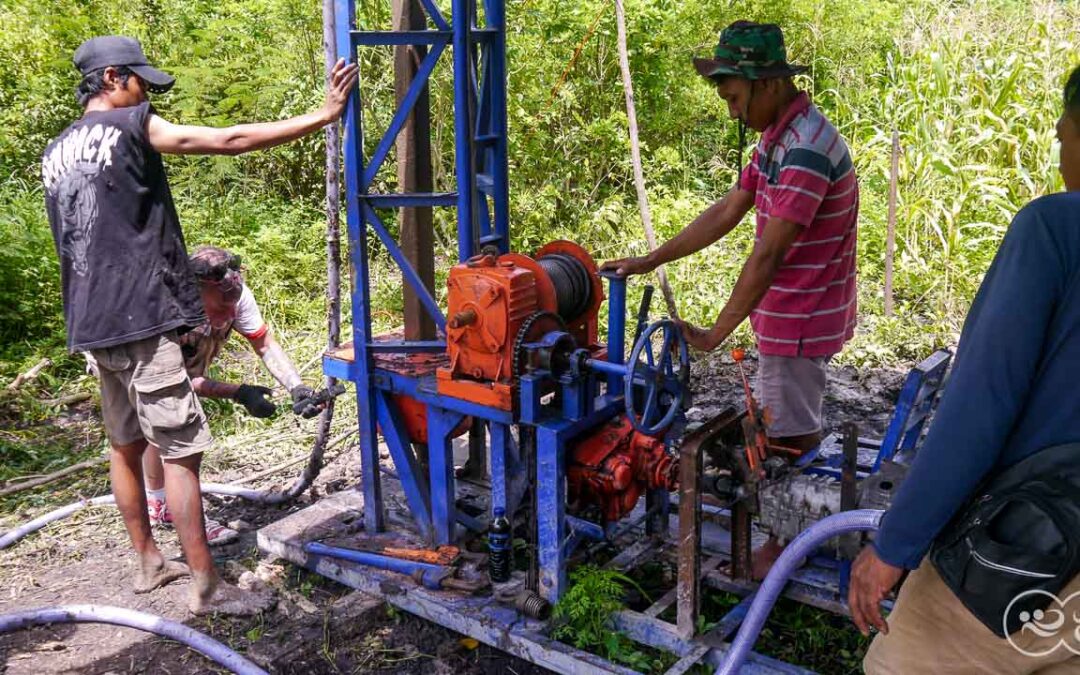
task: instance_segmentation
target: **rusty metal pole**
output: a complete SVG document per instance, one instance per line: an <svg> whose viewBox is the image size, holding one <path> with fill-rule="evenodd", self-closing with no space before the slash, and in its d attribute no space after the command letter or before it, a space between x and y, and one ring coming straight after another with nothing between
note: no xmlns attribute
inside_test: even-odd
<svg viewBox="0 0 1080 675"><path fill-rule="evenodd" d="M695 634L700 613L701 555L701 502L700 479L702 471L702 442L704 435L696 435L685 440L680 449L678 570L677 589L677 632L684 639L691 639Z"/></svg>
<svg viewBox="0 0 1080 675"><path fill-rule="evenodd" d="M431 125L429 92L426 84L397 139L397 166L398 192L433 192L431 152ZM400 234L403 253L429 291L434 292L434 253L433 219L431 207L410 207L400 209ZM406 340L430 340L436 337L435 326L412 287L403 279L404 307L404 336ZM420 63L427 54L427 46L394 46L395 82L395 98L399 106L415 76ZM426 18L419 0L393 0L393 27L394 31L425 30Z"/></svg>

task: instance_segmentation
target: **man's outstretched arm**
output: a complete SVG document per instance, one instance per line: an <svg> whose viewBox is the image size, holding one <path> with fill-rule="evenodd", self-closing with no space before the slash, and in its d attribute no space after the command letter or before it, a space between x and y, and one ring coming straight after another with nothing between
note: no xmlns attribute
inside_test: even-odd
<svg viewBox="0 0 1080 675"><path fill-rule="evenodd" d="M267 369L272 375L287 391L291 392L297 387L304 383L296 367L280 345L268 330L257 337L247 338L253 349L263 362Z"/></svg>
<svg viewBox="0 0 1080 675"><path fill-rule="evenodd" d="M674 237L646 256L626 258L607 262L601 268L605 270L615 270L620 276L648 273L661 265L684 257L701 250L722 238L738 224L753 205L754 195L749 191L735 186L723 198L710 206Z"/></svg>
<svg viewBox="0 0 1080 675"><path fill-rule="evenodd" d="M788 251L803 229L801 225L781 218L771 217L766 223L761 240L756 243L752 253L744 265L730 297L711 328L702 329L680 321L688 344L703 351L710 351L720 345L757 306L769 288Z"/></svg>
<svg viewBox="0 0 1080 675"><path fill-rule="evenodd" d="M156 115L151 116L148 123L148 134L150 143L158 152L175 154L233 155L276 146L301 138L339 119L343 113L350 93L358 78L358 68L356 64L345 64L344 60L339 60L332 70L324 105L316 111L288 119L274 122L243 124L222 128L172 124Z"/></svg>

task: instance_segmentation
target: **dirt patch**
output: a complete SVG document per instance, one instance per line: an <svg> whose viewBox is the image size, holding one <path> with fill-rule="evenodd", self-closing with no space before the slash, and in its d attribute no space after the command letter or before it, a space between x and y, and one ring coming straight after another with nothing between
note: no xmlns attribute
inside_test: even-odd
<svg viewBox="0 0 1080 675"><path fill-rule="evenodd" d="M26 538L0 555L0 614L26 609L67 604L102 604L131 608L183 622L230 646L273 673L319 674L364 673L544 673L548 672L411 615L398 612L380 602L293 565L267 562L257 549L254 535L259 528L309 504L319 496L354 486L360 477L356 447L342 446L327 454L330 459L311 491L286 507L263 507L239 499L205 496L206 516L235 526L242 534L234 543L212 549L219 565L231 582L253 570L275 588L278 603L274 610L251 619L195 618L186 610L187 581L181 581L148 594L136 595L131 589L132 555L120 518L112 507L85 510ZM68 624L25 630L0 637L0 674L23 675L46 673L167 673L172 675L226 671L182 645L132 629L93 624ZM7 501L1 530L81 497L109 493L107 469L103 467ZM266 451L262 462L245 471L232 467L217 473L204 472L206 481L229 481L279 463L275 452ZM167 558L180 559L179 545L173 529L157 529L154 535ZM257 487L288 484L301 469L299 464L261 482ZM95 415L86 410L84 425L101 427ZM71 414L57 421L70 431ZM248 453L261 450L257 442L243 449Z"/></svg>
<svg viewBox="0 0 1080 675"><path fill-rule="evenodd" d="M213 550L226 575L234 580L246 571L259 570L278 588L279 605L273 611L252 619L195 618L186 612L186 581L140 596L131 591L132 556L119 516L110 508L85 510L1 552L0 613L41 606L94 603L123 606L165 616L204 631L276 673L541 673L546 671L377 602L368 604L352 590L285 563L274 573L255 547L255 530L328 494L355 486L360 478L356 447L346 442L333 451L312 492L286 507L262 507L237 499L207 496L207 515L242 530L239 541ZM63 625L24 631L0 637L0 672L16 675L46 673L199 673L220 671L208 660L173 642L130 629L96 625ZM827 425L834 430L844 421L857 421L864 435L881 436L906 372L899 370L860 370L832 367L826 398ZM204 478L221 482L235 481L305 452L305 445L296 441L294 422L286 421L248 440L224 438ZM726 354L697 359L692 369L694 397L690 418L704 419L729 405L743 407L743 390L737 368ZM103 467L4 502L0 530L73 500L77 496L95 496L109 492L107 472ZM100 439L100 425L91 406L83 406L49 423L34 422L35 431L62 433L85 455L87 439ZM163 529L155 534L166 556L180 558L175 532ZM301 464L258 482L256 486L285 485L301 470ZM343 409L332 437L348 429L355 415ZM751 354L745 366L752 377L756 363Z"/></svg>
<svg viewBox="0 0 1080 675"><path fill-rule="evenodd" d="M828 382L825 394L824 415L825 433L839 432L844 423L853 422L859 425L861 436L880 437L884 434L908 370L883 368L859 370L851 366L830 366L828 370ZM738 367L728 354L714 353L708 357L695 359L691 368L693 398L692 405L687 414L691 422L709 419L727 407L745 408L745 393ZM752 388L758 362L755 352L748 352L743 365Z"/></svg>

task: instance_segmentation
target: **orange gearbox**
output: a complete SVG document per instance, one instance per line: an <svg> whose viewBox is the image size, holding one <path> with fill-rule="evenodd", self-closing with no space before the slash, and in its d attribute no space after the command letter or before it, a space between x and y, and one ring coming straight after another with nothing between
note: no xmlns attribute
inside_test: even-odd
<svg viewBox="0 0 1080 675"><path fill-rule="evenodd" d="M451 376L493 383L510 383L515 339L524 321L539 309L536 280L533 272L510 261L483 254L450 269L448 284L448 309L447 344Z"/></svg>

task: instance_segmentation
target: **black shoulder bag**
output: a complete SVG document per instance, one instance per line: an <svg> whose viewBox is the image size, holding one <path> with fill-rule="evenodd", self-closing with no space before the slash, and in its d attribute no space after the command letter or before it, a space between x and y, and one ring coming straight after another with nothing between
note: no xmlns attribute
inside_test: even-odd
<svg viewBox="0 0 1080 675"><path fill-rule="evenodd" d="M1019 615L1048 607L1051 598L1041 592L1018 598L1021 594L1038 590L1055 595L1080 572L1080 442L1044 449L992 477L969 503L938 536L930 552L930 560L947 585L979 620L1001 638L1011 634L1023 626Z"/></svg>

